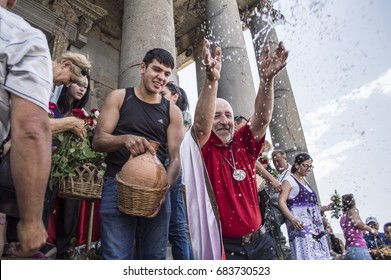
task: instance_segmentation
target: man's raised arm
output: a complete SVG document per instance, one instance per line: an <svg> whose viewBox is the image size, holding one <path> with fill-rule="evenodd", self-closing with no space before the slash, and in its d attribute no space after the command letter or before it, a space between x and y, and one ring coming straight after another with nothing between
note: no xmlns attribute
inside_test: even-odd
<svg viewBox="0 0 391 280"><path fill-rule="evenodd" d="M194 127L197 138L201 148L205 144L209 137L211 133L212 127L215 111L215 104L217 96L218 82L220 77L221 65L221 48L217 46L215 53L215 57L213 58L210 52L210 44L208 40L204 38L203 53L203 63L206 68L206 79L200 96L197 103L195 111L194 123Z"/></svg>
<svg viewBox="0 0 391 280"><path fill-rule="evenodd" d="M251 124L250 129L255 137L260 140L265 134L272 117L274 99L273 80L279 71L285 67L288 56L288 51L286 51L282 42L280 42L273 54L270 55L270 49L267 44L264 48L259 62L259 71L260 83L257 95L255 101L255 109L254 113L251 117L249 123Z"/></svg>

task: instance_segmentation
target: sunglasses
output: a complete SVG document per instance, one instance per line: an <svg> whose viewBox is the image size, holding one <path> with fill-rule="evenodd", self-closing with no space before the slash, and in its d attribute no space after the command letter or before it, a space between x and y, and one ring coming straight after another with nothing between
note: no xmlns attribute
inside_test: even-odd
<svg viewBox="0 0 391 280"><path fill-rule="evenodd" d="M82 76L86 76L88 74L89 70L85 68L83 68L79 65L71 61L71 63L78 67L80 70Z"/></svg>
<svg viewBox="0 0 391 280"><path fill-rule="evenodd" d="M303 163L300 165L307 169L312 169L315 167L313 165L305 164L307 163Z"/></svg>

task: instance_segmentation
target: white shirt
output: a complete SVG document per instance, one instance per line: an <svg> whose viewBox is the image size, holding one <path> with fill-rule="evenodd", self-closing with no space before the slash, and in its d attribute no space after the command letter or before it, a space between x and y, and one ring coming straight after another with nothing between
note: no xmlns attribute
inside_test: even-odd
<svg viewBox="0 0 391 280"><path fill-rule="evenodd" d="M0 142L7 137L10 127L10 115L11 101L10 94L14 94L39 106L44 110L48 111L48 107L53 78L51 57L46 37L40 30L34 28L19 16L3 8L0 8Z"/></svg>

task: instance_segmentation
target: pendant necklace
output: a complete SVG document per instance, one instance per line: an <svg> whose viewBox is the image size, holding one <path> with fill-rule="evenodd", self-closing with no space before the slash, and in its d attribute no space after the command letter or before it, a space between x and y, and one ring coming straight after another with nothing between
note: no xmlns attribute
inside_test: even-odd
<svg viewBox="0 0 391 280"><path fill-rule="evenodd" d="M233 172L233 178L238 181L241 181L245 179L246 178L246 174L244 170L240 169L236 169L236 166L232 150L232 145L230 148L230 152L232 159L233 165L230 163L228 159L224 157L224 155L220 152L224 160L232 167L234 171Z"/></svg>

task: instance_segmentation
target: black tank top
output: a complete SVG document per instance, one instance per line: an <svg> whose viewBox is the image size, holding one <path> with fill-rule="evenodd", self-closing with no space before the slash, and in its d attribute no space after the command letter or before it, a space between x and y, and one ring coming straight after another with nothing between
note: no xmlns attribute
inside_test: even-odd
<svg viewBox="0 0 391 280"><path fill-rule="evenodd" d="M157 153L159 160L164 164L168 157L167 140L167 130L170 120L170 102L164 98L157 104L152 104L144 102L135 95L134 88L126 88L125 98L120 110L120 116L116 127L113 132L113 135L119 135L130 134L144 137L148 140L154 140L160 143ZM105 176L114 177L121 170L122 166L126 163L130 156L130 152L124 147L116 151L108 154L105 161L107 165L106 173Z"/></svg>

